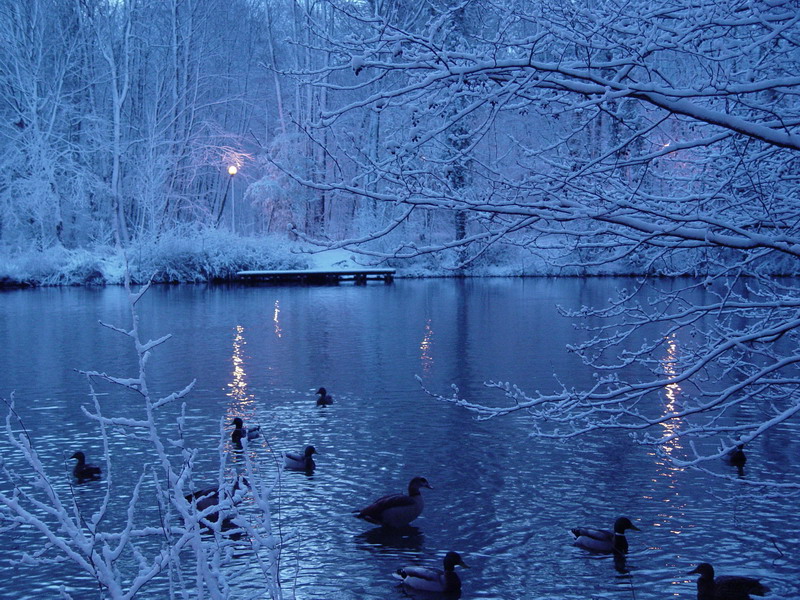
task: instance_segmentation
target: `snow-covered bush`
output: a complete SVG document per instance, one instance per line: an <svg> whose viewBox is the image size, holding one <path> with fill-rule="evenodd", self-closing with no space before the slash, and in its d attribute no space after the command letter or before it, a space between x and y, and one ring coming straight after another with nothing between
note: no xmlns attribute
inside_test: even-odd
<svg viewBox="0 0 800 600"><path fill-rule="evenodd" d="M103 252L92 251L85 249L70 250L61 246L53 246L42 251L30 250L14 255L7 253L0 253L0 280L35 285L103 285L106 281L102 259Z"/></svg>
<svg viewBox="0 0 800 600"><path fill-rule="evenodd" d="M179 230L175 230L157 240L141 240L126 253L134 281L144 282L153 275L156 282L196 282L231 278L237 271L252 269L287 269L307 267L307 257L291 252L292 245L284 238L275 236L242 237L225 230L188 227Z"/></svg>
<svg viewBox="0 0 800 600"><path fill-rule="evenodd" d="M296 245L280 236L243 237L224 230L187 227L168 232L156 239L140 239L124 251L108 246L97 246L91 249L68 249L58 245L42 251L31 250L19 253L0 250L0 283L7 285L18 283L33 285L89 285L122 284L127 268L134 283L155 282L200 282L230 279L237 271L252 269L279 269L308 268L308 256L298 252Z"/></svg>

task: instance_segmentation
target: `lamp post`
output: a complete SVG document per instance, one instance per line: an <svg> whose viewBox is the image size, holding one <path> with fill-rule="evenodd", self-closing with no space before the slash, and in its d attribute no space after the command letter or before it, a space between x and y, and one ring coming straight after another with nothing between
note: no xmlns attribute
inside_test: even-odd
<svg viewBox="0 0 800 600"><path fill-rule="evenodd" d="M230 182L231 194L231 211L232 215L231 220L231 229L235 234L235 197L233 179L236 174L237 174L238 170L237 166L232 164L228 168L228 173L231 178Z"/></svg>

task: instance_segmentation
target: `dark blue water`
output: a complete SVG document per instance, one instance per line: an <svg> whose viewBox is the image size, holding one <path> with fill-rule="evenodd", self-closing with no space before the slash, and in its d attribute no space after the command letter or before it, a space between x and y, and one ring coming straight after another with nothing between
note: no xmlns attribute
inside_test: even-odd
<svg viewBox="0 0 800 600"><path fill-rule="evenodd" d="M434 280L333 287L233 287L185 286L153 288L138 304L144 337L174 336L155 351L149 365L149 386L155 396L163 396L197 380L186 402L185 443L198 450L195 481L216 481L219 464L220 423L240 414L266 433L251 449L260 471L277 482L272 498L272 524L283 540L281 576L286 599L398 599L407 597L390 575L404 564L439 563L446 550L458 550L471 568L462 571L463 599L695 599L694 577L685 574L701 561L714 562L719 574L736 572L762 577L780 598L800 598L800 527L795 498L786 498L666 465L653 452L614 432L563 442L529 438L530 421L523 415L478 422L471 413L427 396L415 376L433 391L448 394L453 383L471 400L500 403L503 399L482 384L485 380L510 381L528 390L557 391L562 381L571 386L591 385L594 376L564 345L581 341L583 335L555 307L605 302L623 282L610 279L500 279L468 281ZM128 328L130 316L122 288L21 290L0 293L0 396L8 399L13 390L17 410L58 492L69 494L69 456L79 448L101 463L104 447L96 425L80 409L91 404L87 380L75 369L128 377L136 375L136 355L126 337L99 325L98 320ZM0 598L51 598L63 583L76 598L100 598L97 587L69 563L37 568L16 563L21 553L41 546L17 529L0 534ZM409 533L391 537L349 514L382 494L403 491L414 475L425 475L435 489L423 491L427 506ZM630 516L642 531L630 533L629 573L618 572L609 558L590 556L572 546L567 530L575 525L609 526L621 513ZM146 445L112 431L108 436L115 490L109 524L123 517L132 484L153 460ZM784 473L791 479L800 449L797 427L783 427L765 435L749 450L748 475ZM245 545L230 557L225 569L235 598L267 597L251 550ZM143 416L137 395L97 382L104 413L134 418ZM274 470L278 453L315 444L318 468L312 476ZM77 487L78 504L87 510L96 505L103 484ZM336 399L332 408L316 408L313 390L323 384ZM141 498L138 524L158 516L154 501ZM171 433L180 405L163 409L158 422ZM167 598L166 584L159 580L136 597ZM6 464L21 466L9 443L0 442ZM11 489L4 475L2 490Z"/></svg>

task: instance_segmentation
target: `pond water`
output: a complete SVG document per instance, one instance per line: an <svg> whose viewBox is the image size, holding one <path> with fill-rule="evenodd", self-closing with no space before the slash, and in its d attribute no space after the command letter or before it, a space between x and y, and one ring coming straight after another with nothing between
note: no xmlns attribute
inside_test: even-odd
<svg viewBox="0 0 800 600"><path fill-rule="evenodd" d="M250 449L266 470L274 463L272 451L297 450L310 443L319 450L315 474L283 472L272 505L273 524L285 539L280 572L286 599L400 599L408 596L390 575L405 564L438 564L447 550L458 550L471 568L461 571L464 599L695 599L695 576L686 575L699 561L713 562L719 573L741 573L763 578L777 598L800 598L800 525L795 498L785 498L663 464L652 451L615 432L562 442L530 438L530 423L523 414L487 421L426 395L415 375L432 391L448 394L453 383L465 397L491 403L503 400L482 384L487 380L511 381L528 390L556 391L562 381L575 386L590 385L594 375L564 348L585 335L555 308L605 302L624 279L397 280L393 283L311 287L165 286L152 288L138 305L145 337L174 336L156 350L150 364L150 389L163 396L197 380L186 402L186 443L198 449L198 464L216 480L221 420L238 413L265 433ZM16 408L54 481L69 480L69 456L78 448L102 463L103 445L95 425L80 410L90 403L87 381L75 369L97 370L125 377L136 375L136 355L125 337L99 325L98 320L127 328L130 319L124 290L68 288L0 292L0 398L14 393ZM63 582L76 598L101 598L96 586L72 566L30 567L16 561L30 542L8 530L0 535L0 598L51 598ZM414 475L425 475L434 489L424 490L425 510L404 535L389 535L350 514L379 496L404 491ZM582 524L609 528L618 515L628 515L642 531L629 533L628 573L619 572L609 557L589 555L572 545L568 529ZM792 472L800 451L796 426L769 432L749 449L748 474ZM150 459L135 442L110 435L112 462L127 467L116 474L114 485L124 491ZM133 399L108 386L100 400L107 414L142 416ZM266 596L246 575L231 584L247 599ZM334 406L317 408L313 391L324 385L335 398ZM80 501L90 502L100 484L79 487ZM165 589L145 589L137 598L166 598ZM0 446L5 459L14 462L7 441Z"/></svg>

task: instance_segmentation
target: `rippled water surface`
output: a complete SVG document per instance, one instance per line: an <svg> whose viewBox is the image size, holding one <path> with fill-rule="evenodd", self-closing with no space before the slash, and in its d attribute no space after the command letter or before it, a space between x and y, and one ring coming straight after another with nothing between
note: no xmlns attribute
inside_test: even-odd
<svg viewBox="0 0 800 600"><path fill-rule="evenodd" d="M407 597L390 575L398 566L439 562L446 550L459 550L471 568L462 571L463 599L689 599L697 596L692 576L685 575L700 561L714 562L719 574L735 572L762 577L780 598L800 598L800 525L795 498L787 499L662 464L651 451L614 432L561 443L529 438L530 422L521 415L486 422L426 395L415 375L431 390L448 394L453 383L470 399L500 402L484 380L511 381L528 390L555 391L561 385L590 385L594 375L564 348L584 335L555 309L605 301L626 281L561 279L435 280L323 287L257 287L167 286L151 289L139 304L142 328L147 337L174 336L156 351L150 363L150 388L161 396L197 380L186 404L186 442L199 450L198 465L215 481L221 423L240 413L266 433L252 450L262 469L273 469L275 454L313 443L319 452L315 474L283 472L273 499L273 523L286 541L281 561L283 586L287 599L398 599ZM101 321L127 327L130 323L123 289L24 289L0 293L0 397L15 395L16 408L57 487L66 494L71 455L77 448L102 461L103 445L95 425L80 410L90 402L87 381L75 369L92 369L122 376L136 375L136 356L124 337L97 324ZM62 583L79 599L101 596L74 566L30 567L14 563L30 542L7 531L0 534L0 598L53 598ZM350 512L387 493L403 491L412 476L425 475L435 489L423 491L427 507L410 530L395 536L354 518ZM629 573L618 572L609 558L590 556L571 545L568 528L578 525L610 526L621 513L630 516L642 532L630 532ZM800 452L797 426L769 432L750 448L747 476L791 477ZM150 459L136 443L111 434L112 462L126 467L115 474L114 486L124 491ZM134 398L108 387L100 400L107 415L142 416ZM265 595L244 573L233 583L245 598ZM333 407L317 408L313 392L321 384L336 397ZM76 487L80 503L97 502L97 489ZM165 590L145 590L138 598L163 598ZM1 442L5 460L15 461L7 442ZM163 417L167 428L178 407Z"/></svg>

